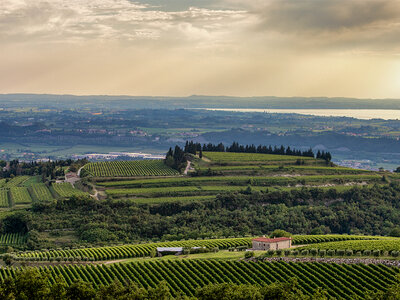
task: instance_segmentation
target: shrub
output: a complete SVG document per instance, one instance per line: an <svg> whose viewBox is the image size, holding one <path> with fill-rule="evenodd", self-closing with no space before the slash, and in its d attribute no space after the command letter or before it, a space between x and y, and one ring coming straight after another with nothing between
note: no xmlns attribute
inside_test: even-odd
<svg viewBox="0 0 400 300"><path fill-rule="evenodd" d="M336 255L335 254L335 250L331 249L327 250L327 255L332 256Z"/></svg>
<svg viewBox="0 0 400 300"><path fill-rule="evenodd" d="M321 250L320 249L319 254L321 257L325 257L326 253L326 250Z"/></svg>
<svg viewBox="0 0 400 300"><path fill-rule="evenodd" d="M339 249L336 251L336 254L339 256L344 256L345 254L345 250Z"/></svg>
<svg viewBox="0 0 400 300"><path fill-rule="evenodd" d="M347 255L345 256L352 256L353 254L353 250L349 249L347 249L345 254Z"/></svg>
<svg viewBox="0 0 400 300"><path fill-rule="evenodd" d="M291 253L294 257L295 256L299 255L299 251L297 250L292 250Z"/></svg>
<svg viewBox="0 0 400 300"><path fill-rule="evenodd" d="M318 249L314 248L310 249L310 254L314 256L316 256L318 253Z"/></svg>
<svg viewBox="0 0 400 300"><path fill-rule="evenodd" d="M291 253L291 251L287 249L285 251L284 249L284 254L285 256L289 256Z"/></svg>
<svg viewBox="0 0 400 300"><path fill-rule="evenodd" d="M370 256L371 255L371 251L369 250L364 250L363 253L364 256Z"/></svg>
<svg viewBox="0 0 400 300"><path fill-rule="evenodd" d="M275 251L270 249L270 250L267 251L267 255L269 256L273 256L275 252Z"/></svg>
<svg viewBox="0 0 400 300"><path fill-rule="evenodd" d="M309 254L309 251L307 250L303 250L300 252L302 253L300 254L305 256Z"/></svg>
<svg viewBox="0 0 400 300"><path fill-rule="evenodd" d="M281 256L283 252L283 250L279 249L277 250L275 251L277 252L275 252L277 256Z"/></svg>
<svg viewBox="0 0 400 300"><path fill-rule="evenodd" d="M381 252L380 250L374 250L373 252L373 256L378 257L380 256Z"/></svg>
<svg viewBox="0 0 400 300"><path fill-rule="evenodd" d="M246 251L245 254L244 258L245 257L247 259L251 258L255 256L255 253L252 251Z"/></svg>
<svg viewBox="0 0 400 300"><path fill-rule="evenodd" d="M398 257L399 255L399 251L392 251L391 254L392 257Z"/></svg>

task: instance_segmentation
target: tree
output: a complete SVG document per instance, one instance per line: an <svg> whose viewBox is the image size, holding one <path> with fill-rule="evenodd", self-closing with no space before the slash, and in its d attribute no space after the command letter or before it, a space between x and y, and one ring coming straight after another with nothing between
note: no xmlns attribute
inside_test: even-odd
<svg viewBox="0 0 400 300"><path fill-rule="evenodd" d="M90 283L84 282L80 280L73 282L68 289L66 293L66 298L71 300L76 299L86 300L95 299L96 293L94 289Z"/></svg>
<svg viewBox="0 0 400 300"><path fill-rule="evenodd" d="M277 229L273 231L270 235L272 237L291 237L291 233L287 232L287 231L279 229Z"/></svg>

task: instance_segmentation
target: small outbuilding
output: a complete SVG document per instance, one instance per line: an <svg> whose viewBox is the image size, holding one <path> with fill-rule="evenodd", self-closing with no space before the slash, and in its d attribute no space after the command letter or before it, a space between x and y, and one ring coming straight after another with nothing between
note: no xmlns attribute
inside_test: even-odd
<svg viewBox="0 0 400 300"><path fill-rule="evenodd" d="M252 250L275 250L291 248L292 237L267 238L265 237L259 237L261 238L256 238L252 240Z"/></svg>
<svg viewBox="0 0 400 300"><path fill-rule="evenodd" d="M183 252L183 247L157 247L156 250L157 250L157 254L158 256L171 255L181 255Z"/></svg>

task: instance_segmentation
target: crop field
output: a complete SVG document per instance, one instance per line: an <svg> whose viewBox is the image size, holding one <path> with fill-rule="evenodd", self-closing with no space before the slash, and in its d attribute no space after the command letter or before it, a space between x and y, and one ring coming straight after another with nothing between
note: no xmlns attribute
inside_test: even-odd
<svg viewBox="0 0 400 300"><path fill-rule="evenodd" d="M382 176L373 174L371 175L327 175L305 176L282 177L274 176L267 177L243 176L226 176L204 177L171 178L140 180L131 180L113 181L97 182L98 185L106 187L119 187L117 186L145 188L146 187L158 187L202 185L240 185L245 186L249 185L258 186L271 186L278 185L283 186L291 184L292 185L300 183L304 184L335 183L339 184L347 182L361 182L380 181Z"/></svg>
<svg viewBox="0 0 400 300"><path fill-rule="evenodd" d="M0 245L22 245L26 243L27 237L28 236L18 233L6 233L0 235Z"/></svg>
<svg viewBox="0 0 400 300"><path fill-rule="evenodd" d="M306 161L312 161L316 159L309 157L296 156L282 155L269 154L251 153L243 153L221 152L203 152L203 156L209 159L213 162L221 163L236 162L295 162L299 159Z"/></svg>
<svg viewBox="0 0 400 300"><path fill-rule="evenodd" d="M164 176L175 175L179 174L177 171L165 165L162 160L142 160L138 161L124 161L102 162L88 163L90 164L85 165L84 169L95 177L121 177L144 176Z"/></svg>
<svg viewBox="0 0 400 300"><path fill-rule="evenodd" d="M13 187L11 188L10 189L11 199L12 199L14 204L28 204L32 203L32 199L26 187Z"/></svg>
<svg viewBox="0 0 400 300"><path fill-rule="evenodd" d="M19 186L23 184L26 180L30 179L30 176L17 176L7 182L6 187L10 188L13 187Z"/></svg>
<svg viewBox="0 0 400 300"><path fill-rule="evenodd" d="M301 249L308 249L312 248L326 250L351 250L355 251L374 250L389 251L387 252L396 251L400 251L400 238L387 238L389 239L375 240L362 240L364 241L359 240L330 242L324 243L318 243L311 246L302 247Z"/></svg>
<svg viewBox="0 0 400 300"><path fill-rule="evenodd" d="M22 185L26 187L30 187L31 185L36 184L41 182L41 177L39 176L31 176L26 180L24 181Z"/></svg>
<svg viewBox="0 0 400 300"><path fill-rule="evenodd" d="M301 290L308 295L312 294L320 287L326 290L329 296L339 299L354 299L359 297L363 298L367 292L385 291L389 285L397 283L396 277L399 273L399 269L382 265L366 265L362 264L344 265L320 263L253 262L239 261L193 260L184 258L184 260L156 261L148 261L127 263L123 264L75 266L51 266L37 268L41 272L48 272L50 276L50 282L54 284L56 276L63 278L68 285L79 279L90 282L97 288L118 281L124 283L128 280L133 282L144 288L155 288L161 281L165 281L174 296L181 294L188 296L193 296L198 288L211 284L223 283L238 284L265 285L277 282L286 282L293 278L297 278ZM3 268L0 271L0 279L3 280L9 276L14 276L19 269Z"/></svg>
<svg viewBox="0 0 400 300"><path fill-rule="evenodd" d="M60 250L38 251L31 251L20 253L17 256L29 259L30 258L38 258L41 260L48 260L49 258L66 257L86 257L95 260L103 260L118 259L140 257L145 257L150 255L151 251L158 247L201 247L225 249L232 247L242 246L251 247L251 242L252 238L248 237L249 238L234 238L218 239L194 240L167 242L140 244L131 244L116 246ZM360 240L365 239L379 239L383 237L370 236L336 235L300 235L296 236L293 236L293 245L300 245L308 243L318 243L334 241Z"/></svg>
<svg viewBox="0 0 400 300"><path fill-rule="evenodd" d="M229 192L245 190L248 187L244 186L185 186L181 187L165 187L159 188L125 189L110 189L106 190L106 194L111 196L120 195L125 195L146 196L146 195L150 197L174 195L185 195L192 194L196 195L213 194L217 194L223 192ZM255 187L252 189L257 190L264 189L266 188L260 187Z"/></svg>
<svg viewBox="0 0 400 300"><path fill-rule="evenodd" d="M6 184L6 179L0 179L0 188L4 187Z"/></svg>
<svg viewBox="0 0 400 300"><path fill-rule="evenodd" d="M215 195L207 195L203 196L192 196L172 197L167 197L147 198L132 198L126 199L126 201L133 202L140 204L157 204L171 202L184 202L208 200L215 199Z"/></svg>
<svg viewBox="0 0 400 300"><path fill-rule="evenodd" d="M8 192L8 190L4 189L0 189L0 206L1 208L8 207L9 207Z"/></svg>
<svg viewBox="0 0 400 300"><path fill-rule="evenodd" d="M64 183L56 183L52 184L52 188L53 187L55 192L61 197L66 197L83 195L87 195L88 194L80 190L74 188L70 183L66 182Z"/></svg>
<svg viewBox="0 0 400 300"><path fill-rule="evenodd" d="M49 201L53 199L53 197L47 186L43 183L39 183L31 185L32 198L37 201Z"/></svg>
<svg viewBox="0 0 400 300"><path fill-rule="evenodd" d="M202 172L212 171L213 172L219 172L225 174L233 174L246 172L247 174L251 174L251 172L264 173L285 173L308 174L360 174L371 173L371 171L366 170L346 168L342 167L312 166L305 166L287 165L283 166L275 165L232 165L226 166L196 167L196 170Z"/></svg>

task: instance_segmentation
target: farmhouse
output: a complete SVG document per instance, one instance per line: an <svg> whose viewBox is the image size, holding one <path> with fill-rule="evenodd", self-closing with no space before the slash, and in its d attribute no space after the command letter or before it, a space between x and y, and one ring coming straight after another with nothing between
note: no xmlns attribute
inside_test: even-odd
<svg viewBox="0 0 400 300"><path fill-rule="evenodd" d="M290 248L291 246L292 238L288 237L271 238L261 237L260 238L256 238L252 240L252 249L255 250L274 250Z"/></svg>

